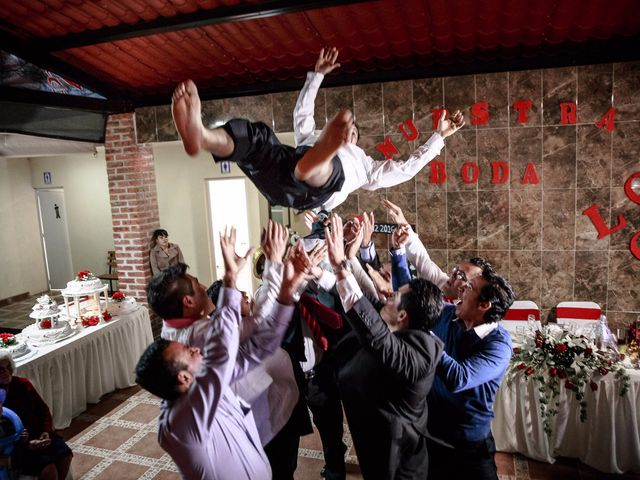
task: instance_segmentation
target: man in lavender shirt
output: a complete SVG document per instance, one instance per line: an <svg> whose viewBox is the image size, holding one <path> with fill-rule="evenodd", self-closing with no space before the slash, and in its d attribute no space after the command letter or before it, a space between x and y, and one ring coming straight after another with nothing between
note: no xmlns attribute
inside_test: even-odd
<svg viewBox="0 0 640 480"><path fill-rule="evenodd" d="M254 339L250 348L239 349L239 331L241 294L236 288L237 274L250 257L252 249L243 258L235 254L235 228L219 235L225 266L225 272L221 302L212 320L203 350L177 342L160 339L149 346L140 359L136 368L137 382L144 388L163 399L159 421L159 442L162 448L170 454L185 479L263 480L272 478L269 463L263 450L251 411L248 406L231 391L230 384L243 376L279 346L279 336L267 335ZM271 313L275 330L289 323L293 310L293 295L308 271L308 265L294 254L285 262L282 285L275 305ZM191 289L206 295L204 288L194 277L189 276ZM181 301L179 292L175 301Z"/></svg>

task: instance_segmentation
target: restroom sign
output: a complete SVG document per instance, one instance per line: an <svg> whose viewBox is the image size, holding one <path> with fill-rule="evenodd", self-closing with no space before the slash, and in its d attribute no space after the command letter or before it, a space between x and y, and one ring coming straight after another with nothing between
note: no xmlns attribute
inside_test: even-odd
<svg viewBox="0 0 640 480"><path fill-rule="evenodd" d="M50 185L52 182L52 177L51 172L46 171L44 172L43 173L43 180L45 185Z"/></svg>
<svg viewBox="0 0 640 480"><path fill-rule="evenodd" d="M231 162L229 161L224 161L220 162L221 173L223 174L227 174L231 173Z"/></svg>

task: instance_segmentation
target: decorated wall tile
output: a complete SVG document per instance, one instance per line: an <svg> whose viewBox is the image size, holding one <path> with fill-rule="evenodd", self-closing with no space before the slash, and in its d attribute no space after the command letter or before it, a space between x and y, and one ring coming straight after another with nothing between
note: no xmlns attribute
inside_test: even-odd
<svg viewBox="0 0 640 480"><path fill-rule="evenodd" d="M612 137L611 133L604 129L599 128L594 125L578 125L576 138L577 146L576 152L577 186L590 188L597 187L609 187L610 183L611 169L611 155Z"/></svg>
<svg viewBox="0 0 640 480"><path fill-rule="evenodd" d="M574 250L575 246L575 216L574 211L576 193L575 189L553 189L549 190L545 189L543 192L543 239L542 246L543 250Z"/></svg>
<svg viewBox="0 0 640 480"><path fill-rule="evenodd" d="M613 92L613 64L604 64L602 65L595 65L581 66L577 67L577 77L578 123L596 124L611 107L611 99Z"/></svg>
<svg viewBox="0 0 640 480"><path fill-rule="evenodd" d="M557 125L562 123L561 107L561 103L576 103L577 72L575 67L568 67L566 68L559 68L542 70L543 78L543 119L544 125ZM577 117L577 105L570 106L568 105L564 107L567 117L572 113Z"/></svg>
<svg viewBox="0 0 640 480"><path fill-rule="evenodd" d="M359 130L364 135L382 135L384 132L383 121L382 86L379 82L374 84L358 85L353 86L354 104L354 111Z"/></svg>
<svg viewBox="0 0 640 480"><path fill-rule="evenodd" d="M572 125L567 126L543 127L543 163L542 180L544 183L544 188L571 188L576 186L576 127Z"/></svg>

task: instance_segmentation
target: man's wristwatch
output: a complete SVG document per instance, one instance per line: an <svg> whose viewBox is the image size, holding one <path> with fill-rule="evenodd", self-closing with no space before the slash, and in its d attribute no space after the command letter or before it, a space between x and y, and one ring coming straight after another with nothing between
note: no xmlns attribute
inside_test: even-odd
<svg viewBox="0 0 640 480"><path fill-rule="evenodd" d="M350 262L346 259L345 259L341 262L335 268L334 266L335 273L337 273L343 271L352 272L352 267Z"/></svg>

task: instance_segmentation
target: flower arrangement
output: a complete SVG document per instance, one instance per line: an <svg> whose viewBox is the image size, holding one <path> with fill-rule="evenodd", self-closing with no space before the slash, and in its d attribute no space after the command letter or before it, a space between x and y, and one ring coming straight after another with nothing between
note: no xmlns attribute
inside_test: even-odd
<svg viewBox="0 0 640 480"><path fill-rule="evenodd" d="M14 334L8 333L0 333L0 348L5 348L12 345L16 344L16 339Z"/></svg>
<svg viewBox="0 0 640 480"><path fill-rule="evenodd" d="M125 292L117 291L115 292L114 292L112 296L112 300L115 302L121 302L125 300L126 296L124 293Z"/></svg>
<svg viewBox="0 0 640 480"><path fill-rule="evenodd" d="M100 319L97 315L93 315L93 316L86 317L82 317L82 326L85 327L89 327L98 325L100 321Z"/></svg>
<svg viewBox="0 0 640 480"><path fill-rule="evenodd" d="M600 351L587 337L574 335L554 325L544 327L533 335L528 336L522 346L514 349L511 364L507 373L508 385L522 374L526 380L533 379L539 383L540 406L544 429L547 435L551 435L551 419L558 413L560 385L564 384L566 390L571 391L580 406L580 418L583 423L587 417L587 403L586 398L587 388L595 392L598 388L596 381L606 375L613 374L620 384L620 396L625 395L629 391L630 379L624 368L619 363L620 358L616 354L614 359L608 352Z"/></svg>
<svg viewBox="0 0 640 480"><path fill-rule="evenodd" d="M46 319L42 321L41 321L39 325L41 329L48 329L52 328L52 323L50 319Z"/></svg>
<svg viewBox="0 0 640 480"><path fill-rule="evenodd" d="M83 327L90 327L98 325L100 322L100 316L96 315L92 315L87 317L83 316L81 318L81 322ZM108 321L112 319L112 315L106 310L102 312L102 318L104 321Z"/></svg>
<svg viewBox="0 0 640 480"><path fill-rule="evenodd" d="M75 281L84 281L93 280L96 278L93 274L93 273L88 270L82 270L77 273Z"/></svg>

